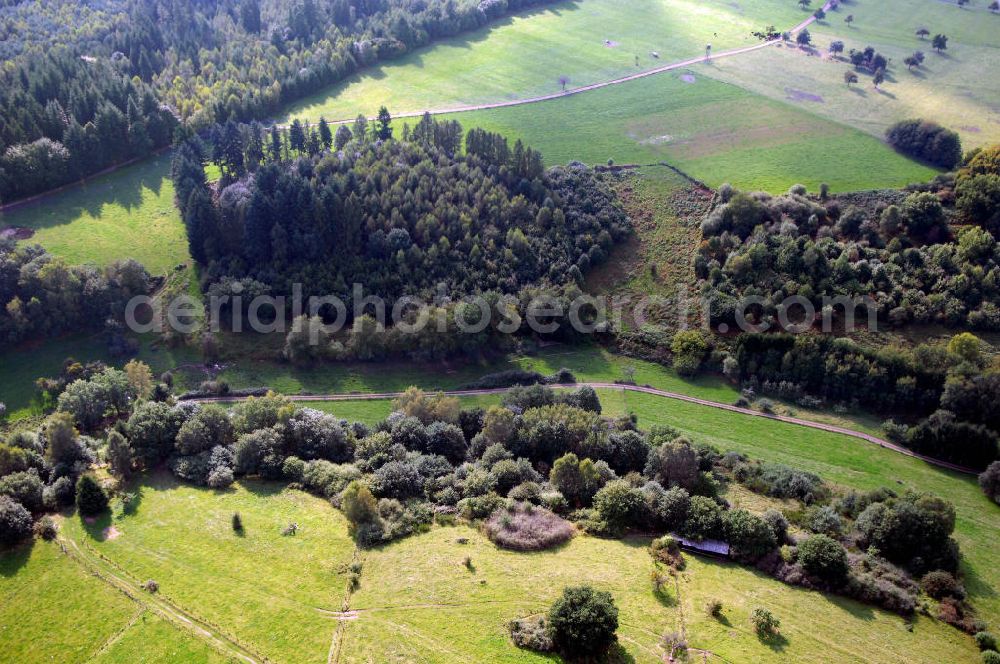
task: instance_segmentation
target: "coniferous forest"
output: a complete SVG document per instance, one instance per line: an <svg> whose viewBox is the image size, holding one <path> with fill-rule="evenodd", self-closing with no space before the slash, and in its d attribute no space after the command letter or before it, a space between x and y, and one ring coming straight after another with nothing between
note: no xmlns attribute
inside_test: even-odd
<svg viewBox="0 0 1000 664"><path fill-rule="evenodd" d="M11 201L50 189L168 145L178 123L202 130L216 122L262 120L272 116L286 104L336 82L369 65L401 55L437 39L480 28L500 16L547 0L511 0L502 2L385 0L337 0L328 3L305 0L291 4L270 0L233 1L119 0L83 5L67 0L10 3L0 22L0 54L8 64L0 72L0 201Z"/></svg>

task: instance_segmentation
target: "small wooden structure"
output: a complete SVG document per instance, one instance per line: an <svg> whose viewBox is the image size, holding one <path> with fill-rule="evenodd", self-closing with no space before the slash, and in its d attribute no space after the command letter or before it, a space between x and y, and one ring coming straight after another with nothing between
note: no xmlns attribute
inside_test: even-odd
<svg viewBox="0 0 1000 664"><path fill-rule="evenodd" d="M730 547L728 543L720 540L710 540L708 539L699 541L690 539L674 534L670 535L677 541L682 551L723 559L729 559Z"/></svg>

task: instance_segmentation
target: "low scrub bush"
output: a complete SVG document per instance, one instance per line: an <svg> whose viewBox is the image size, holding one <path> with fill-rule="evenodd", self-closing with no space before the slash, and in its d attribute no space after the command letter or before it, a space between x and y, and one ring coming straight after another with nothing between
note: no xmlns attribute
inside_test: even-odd
<svg viewBox="0 0 1000 664"><path fill-rule="evenodd" d="M34 533L40 538L46 541L51 541L55 539L57 535L57 527L55 521L49 516L43 516L34 526Z"/></svg>
<svg viewBox="0 0 1000 664"><path fill-rule="evenodd" d="M7 496L0 496L0 545L13 545L27 538L32 533L32 522L30 512L20 504Z"/></svg>
<svg viewBox="0 0 1000 664"><path fill-rule="evenodd" d="M546 617L539 615L514 620L509 623L509 628L512 640L517 647L538 652L550 652L554 650L554 644L549 629Z"/></svg>
<svg viewBox="0 0 1000 664"><path fill-rule="evenodd" d="M574 530L571 524L548 510L525 503L518 503L511 509L502 509L495 512L484 524L484 528L491 541L504 548L521 551L530 551L548 549L563 543L572 538Z"/></svg>
<svg viewBox="0 0 1000 664"><path fill-rule="evenodd" d="M962 587L952 574L941 570L936 570L926 573L921 580L921 586L925 593L932 598L940 600L946 597L954 597L958 599L963 599L965 595L964 589Z"/></svg>
<svg viewBox="0 0 1000 664"><path fill-rule="evenodd" d="M997 650L997 642L996 637L991 633L986 631L982 631L975 634L975 639L978 647L982 650Z"/></svg>
<svg viewBox="0 0 1000 664"><path fill-rule="evenodd" d="M763 638L767 638L773 636L777 631L780 626L780 620L773 615L767 608L758 607L753 609L751 616L751 622L758 637Z"/></svg>

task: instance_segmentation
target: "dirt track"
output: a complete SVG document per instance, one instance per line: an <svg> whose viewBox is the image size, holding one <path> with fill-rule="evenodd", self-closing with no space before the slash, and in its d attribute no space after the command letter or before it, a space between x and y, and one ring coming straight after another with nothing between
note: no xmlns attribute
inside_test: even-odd
<svg viewBox="0 0 1000 664"><path fill-rule="evenodd" d="M761 417L786 423L853 437L948 470L969 474L978 474L975 470L945 461L918 454L906 448L867 433L843 427L787 416L766 414L755 410L693 397L689 395L657 389L652 387L600 382L584 382L573 384L559 384L551 387L569 389L584 386L600 389L617 389L667 398L755 417ZM379 393L351 393L287 396L292 402L326 402L393 399L401 396L402 392L383 392ZM505 392L508 388L460 390L443 391L446 395L459 397L498 394ZM232 403L243 401L247 397L216 397L189 400L198 403Z"/></svg>

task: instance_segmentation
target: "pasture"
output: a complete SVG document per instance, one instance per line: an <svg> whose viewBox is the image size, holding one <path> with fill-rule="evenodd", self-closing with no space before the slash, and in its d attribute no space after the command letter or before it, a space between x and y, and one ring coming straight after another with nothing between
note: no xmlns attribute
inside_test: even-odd
<svg viewBox="0 0 1000 664"><path fill-rule="evenodd" d="M785 101L817 115L849 125L881 138L889 124L912 117L934 120L960 133L966 149L1000 142L1000 80L988 73L1000 66L1000 15L987 10L988 2L974 1L963 8L952 1L888 0L876 3L860 0L843 3L838 11L829 13L827 19L810 27L817 55L811 56L796 48L768 49L715 63L715 76L770 98ZM848 61L831 59L827 49L833 40L844 41L846 53L871 45L891 60L885 82L878 91L873 88L870 75L859 72L860 83L848 89L842 75L852 68ZM941 32L949 37L947 50L939 54L932 49L930 38L920 39L914 32L924 26L932 36ZM902 61L918 49L927 55L923 65L909 71ZM855 20L848 26L843 19L850 14Z"/></svg>
<svg viewBox="0 0 1000 664"><path fill-rule="evenodd" d="M618 164L653 164L663 160L715 188L726 181L738 188L782 193L799 182L815 192L823 181L835 192L894 187L929 180L937 172L898 154L882 142L856 129L823 118L782 101L777 101L710 78L718 65L714 62L549 101L520 106L453 114L465 127L481 127L521 140L542 152L548 166L575 160L597 165L612 160Z"/></svg>
<svg viewBox="0 0 1000 664"><path fill-rule="evenodd" d="M137 496L129 508L89 524L74 516L64 519L64 534L90 548L135 580L155 579L160 585L159 594L258 655L282 662L324 662L335 625L328 612L339 611L346 587L346 571L355 547L347 532L346 520L324 500L271 483L244 482L225 492L213 492L181 484L168 474L154 474L127 489ZM245 531L235 534L230 523L233 512L240 512ZM283 528L297 522L300 531L293 536L282 536Z"/></svg>
<svg viewBox="0 0 1000 664"><path fill-rule="evenodd" d="M747 0L742 2L674 0L577 0L540 7L499 21L476 32L441 41L399 59L370 68L343 83L293 105L278 121L284 122L296 118L316 122L323 115L329 120L352 120L359 112L373 117L383 103L395 113L452 108L456 106L530 98L561 91L560 77L568 78L567 89L618 78L703 54L708 43L716 52L757 43L751 32L772 24L788 30L804 18L800 8L783 0Z"/></svg>
<svg viewBox="0 0 1000 664"><path fill-rule="evenodd" d="M38 244L72 264L104 265L127 258L138 260L154 275L164 275L180 264L190 261L184 228L174 204L174 189L169 177L170 153L145 160L52 195L39 201L0 215L0 226L24 227L35 231L29 242Z"/></svg>
<svg viewBox="0 0 1000 664"><path fill-rule="evenodd" d="M192 635L177 628L170 623L91 574L61 552L58 543L40 541L0 554L0 637L3 643L4 661L70 663L86 661L104 664L175 661L215 664L229 661Z"/></svg>

